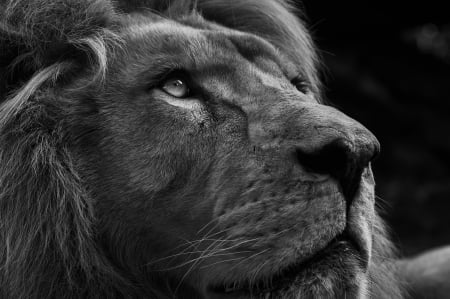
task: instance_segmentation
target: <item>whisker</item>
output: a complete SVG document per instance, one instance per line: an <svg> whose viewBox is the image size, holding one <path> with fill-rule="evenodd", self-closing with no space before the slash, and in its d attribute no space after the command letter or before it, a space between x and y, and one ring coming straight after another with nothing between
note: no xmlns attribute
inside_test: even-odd
<svg viewBox="0 0 450 299"><path fill-rule="evenodd" d="M232 249L233 248L237 247L249 242L252 242L259 239L257 238L253 238L255 239L244 240L226 248L216 249L224 243L222 242L216 243L215 247L212 248L214 249L210 249L213 245L211 244L200 257L195 260L195 261L184 275L180 281L176 289L176 291L178 290L184 280L200 261L212 256L217 256L217 253ZM208 254L208 250L210 251Z"/></svg>
<svg viewBox="0 0 450 299"><path fill-rule="evenodd" d="M199 234L208 227L208 226L216 221L217 221L217 219L213 219L210 221L199 230L197 231L197 235ZM215 225L216 226L218 223L215 224Z"/></svg>
<svg viewBox="0 0 450 299"><path fill-rule="evenodd" d="M217 242L213 242L210 244L200 256L200 257L197 258L183 276L180 281L175 290L175 292L176 294L179 288L182 284L184 280L190 273L200 261L206 258L208 254L208 250L212 251L211 252L219 246L220 246L220 242L214 248L215 243L217 244ZM210 250L211 247L213 247L213 250Z"/></svg>
<svg viewBox="0 0 450 299"><path fill-rule="evenodd" d="M194 259L189 261L185 263L172 267L161 269L155 270L158 271L167 271L177 269L195 261L196 261L200 258L196 258ZM214 254L213 256L215 257L231 255L236 254L235 252L227 252L229 253L224 253ZM239 253L252 252L250 251L244 251L240 252L236 252ZM207 256L210 257L212 256ZM206 256L205 258L207 258Z"/></svg>
<svg viewBox="0 0 450 299"><path fill-rule="evenodd" d="M206 265L201 267L201 269L207 268L212 266L215 265L228 262L238 260L245 258L246 257L237 257L239 258L227 259L223 260ZM251 251L245 251L241 252L237 252L240 253L253 252ZM235 254L237 253L232 253Z"/></svg>
<svg viewBox="0 0 450 299"><path fill-rule="evenodd" d="M253 277L249 280L249 284L250 286L255 285L255 283L257 280L258 273L261 271L268 262L269 261L266 261L260 265L257 269L252 276Z"/></svg>
<svg viewBox="0 0 450 299"><path fill-rule="evenodd" d="M231 270L235 268L241 264L249 259L253 258L270 250L268 249L264 249L266 250L263 250L255 254L248 257L244 260L238 263L231 268L229 269Z"/></svg>

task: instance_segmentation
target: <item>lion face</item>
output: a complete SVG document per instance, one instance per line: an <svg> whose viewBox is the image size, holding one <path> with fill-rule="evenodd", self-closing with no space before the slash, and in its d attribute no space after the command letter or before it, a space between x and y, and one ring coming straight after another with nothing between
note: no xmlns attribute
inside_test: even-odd
<svg viewBox="0 0 450 299"><path fill-rule="evenodd" d="M374 216L374 183L369 163L380 147L374 136L360 124L335 109L320 103L315 93L309 89L307 70L263 38L247 33L232 30L201 20L190 19L179 22L143 17L126 19L120 34L126 43L115 49L103 89L93 96L95 103L88 108L95 112L79 114L77 123L90 133L78 138L76 145L81 172L96 200L99 237L109 256L121 269L133 269L135 275L154 281L164 281L164 287L181 297L230 298L271 297L275 298L364 296L368 269L371 262L372 223Z"/></svg>

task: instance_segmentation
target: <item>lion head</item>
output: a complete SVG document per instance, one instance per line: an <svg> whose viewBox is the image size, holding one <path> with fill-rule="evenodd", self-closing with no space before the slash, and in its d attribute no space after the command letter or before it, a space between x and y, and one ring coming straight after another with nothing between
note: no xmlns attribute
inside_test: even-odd
<svg viewBox="0 0 450 299"><path fill-rule="evenodd" d="M363 125L321 101L314 47L305 26L292 13L292 7L282 1L258 0L236 1L117 1L32 0L2 2L0 30L1 69L0 80L0 237L1 247L0 294L7 298L361 298L369 297L394 298L400 297L393 270L389 266L390 246L374 207L374 179L369 165L380 149L376 138Z"/></svg>

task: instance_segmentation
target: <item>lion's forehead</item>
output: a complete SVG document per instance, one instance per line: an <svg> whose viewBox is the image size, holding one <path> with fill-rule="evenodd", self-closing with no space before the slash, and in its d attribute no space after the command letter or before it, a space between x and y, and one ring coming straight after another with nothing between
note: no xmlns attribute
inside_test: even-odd
<svg viewBox="0 0 450 299"><path fill-rule="evenodd" d="M206 55L208 61L217 59L217 55L234 53L234 55L238 54L252 61L256 57L265 56L275 60L279 60L280 52L271 43L261 37L248 33L217 26L211 27L206 21L203 25L193 26L166 19L156 21L149 19L148 22L139 22L128 24L122 28L122 37L152 44L157 50L159 46L166 50L169 48L182 48L189 54ZM199 60L203 57L200 55Z"/></svg>
<svg viewBox="0 0 450 299"><path fill-rule="evenodd" d="M259 37L250 34L223 28L199 28L188 26L169 20L161 20L156 22L139 23L129 25L123 29L123 35L126 41L127 50L123 52L123 57L127 62L123 63L131 73L139 74L164 68L175 69L184 69L194 75L204 88L216 93L220 91L223 98L247 94L249 90L256 91L258 86L280 90L286 88L286 77L296 72L290 64L286 61L281 53L267 41Z"/></svg>

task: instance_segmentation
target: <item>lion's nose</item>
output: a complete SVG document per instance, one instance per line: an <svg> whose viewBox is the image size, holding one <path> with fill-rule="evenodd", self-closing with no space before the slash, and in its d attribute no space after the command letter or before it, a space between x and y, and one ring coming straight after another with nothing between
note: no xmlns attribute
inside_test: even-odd
<svg viewBox="0 0 450 299"><path fill-rule="evenodd" d="M299 163L309 171L316 173L328 174L336 178L339 182L346 198L352 200L359 186L362 173L364 170L379 152L379 145L375 138L367 131L368 134L362 132L358 132L367 136L358 136L359 142L355 143L353 140L349 140L343 136L335 136L339 134L331 134L329 138L323 139L323 143L311 150L308 146L297 146L295 149L295 156Z"/></svg>
<svg viewBox="0 0 450 299"><path fill-rule="evenodd" d="M378 141L374 135L362 125L339 111L331 107L318 104L306 105L301 109L301 118L297 123L296 129L299 131L297 142L291 147L298 162L310 172L328 174L336 178L341 185L344 193L348 199L352 199L359 186L362 173L364 170L379 152L380 147Z"/></svg>
<svg viewBox="0 0 450 299"><path fill-rule="evenodd" d="M341 185L347 199L352 199L359 186L362 173L369 163L379 152L380 147L378 141L373 134L360 123L332 107L320 104L295 100L285 100L266 107L250 114L249 125L249 135L251 143L262 148L275 148L288 155L289 161L293 157L298 164L309 172L325 174L335 177Z"/></svg>

